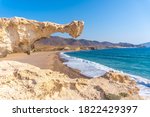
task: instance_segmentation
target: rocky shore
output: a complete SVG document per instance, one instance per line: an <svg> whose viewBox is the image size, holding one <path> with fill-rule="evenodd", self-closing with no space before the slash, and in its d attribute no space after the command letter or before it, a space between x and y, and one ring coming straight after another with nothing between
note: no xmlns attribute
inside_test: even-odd
<svg viewBox="0 0 150 117"><path fill-rule="evenodd" d="M106 73L103 77L95 78L88 78L80 74L79 70L74 70L69 68L63 64L61 60L59 59L58 52L37 52L39 53L34 53L29 56L25 54L17 54L19 55L14 54L10 55L6 58L0 59L0 99L11 99L15 100L19 99L24 100L32 100L36 99L40 100L51 99L61 99L66 100L70 99L99 100L111 100L130 99L134 100L139 99L143 99L139 95L139 90L136 85L135 81L131 80L129 77L119 73L111 72ZM43 54L43 58L39 57ZM32 56L32 60L28 59Z"/></svg>
<svg viewBox="0 0 150 117"><path fill-rule="evenodd" d="M111 71L105 74L104 76L96 78L89 78L81 74L79 70L72 69L68 67L63 64L63 60L60 60L59 53L54 50L51 52L34 52L29 55L36 41L48 37L52 34L57 32L66 33L70 35L74 38L80 36L84 27L84 21L73 21L69 24L59 24L48 22L39 22L34 20L30 20L23 18L15 17L13 18L0 18L0 99L19 100L17 99L26 100L32 100L36 99L40 100L51 99L61 99L65 100L70 99L99 100L101 99L106 100L111 100L130 99L134 100L138 99L142 99L139 95L139 90L136 85L135 81L131 80L128 76L120 73L116 73ZM70 50L68 46L62 49L65 50ZM80 50L83 48L77 48L74 50ZM22 52L28 53L26 54L20 52ZM58 50L62 50L61 48Z"/></svg>

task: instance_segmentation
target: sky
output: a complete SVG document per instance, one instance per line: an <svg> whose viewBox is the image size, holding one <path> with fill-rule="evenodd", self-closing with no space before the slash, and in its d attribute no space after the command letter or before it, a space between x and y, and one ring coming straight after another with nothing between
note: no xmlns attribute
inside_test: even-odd
<svg viewBox="0 0 150 117"><path fill-rule="evenodd" d="M126 42L130 43L137 44L148 42L150 42L150 0L0 0L0 17L8 17L8 18L16 16L41 21L48 21L62 24L69 23L73 20L81 20L85 22L85 25L84 30L80 37L77 38L82 38L90 40L104 41L115 42L113 43L122 42ZM64 34L56 33L55 35L66 37L71 37L67 34Z"/></svg>

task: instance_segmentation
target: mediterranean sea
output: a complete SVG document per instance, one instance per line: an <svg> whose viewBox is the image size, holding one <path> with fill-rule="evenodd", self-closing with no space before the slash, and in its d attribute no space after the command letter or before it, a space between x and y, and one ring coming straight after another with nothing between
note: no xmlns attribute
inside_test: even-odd
<svg viewBox="0 0 150 117"><path fill-rule="evenodd" d="M63 63L70 67L72 68L79 69L81 72L83 74L90 77L98 77L103 75L107 72L111 70L121 72L128 75L137 82L137 83L141 90L141 95L148 96L150 96L150 48L116 48L112 49L103 49L97 50L79 51L71 52L61 53L61 57L69 61Z"/></svg>

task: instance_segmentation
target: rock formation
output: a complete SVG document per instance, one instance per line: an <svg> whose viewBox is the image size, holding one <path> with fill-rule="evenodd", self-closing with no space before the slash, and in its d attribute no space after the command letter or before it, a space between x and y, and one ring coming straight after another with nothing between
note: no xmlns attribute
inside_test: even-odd
<svg viewBox="0 0 150 117"><path fill-rule="evenodd" d="M137 83L128 76L120 73L119 73L111 71L107 73L102 76L104 79L108 79L106 80L110 82L109 86L110 85L114 85L114 87L116 86L115 85L119 87L117 88L113 88L112 88L111 92L110 91L106 91L107 89L105 90L106 87L104 86L103 88L107 93L112 93L117 92L114 90L118 90L118 92L121 92L117 94L119 95L123 95L121 94L128 96L126 95L130 96L131 99L139 96L137 96L139 93L139 89L136 84ZM120 88L121 87L123 88Z"/></svg>
<svg viewBox="0 0 150 117"><path fill-rule="evenodd" d="M52 34L58 32L64 33L68 33L70 35L74 38L78 37L81 33L83 29L84 25L84 22L80 21L74 21L69 24L67 24L63 25L49 22L40 22L33 20L28 20L24 18L21 18L16 17L12 18L0 18L0 57L6 56L8 52L9 53L21 51L25 52L29 54L30 54L31 47L34 42L44 37L48 37Z"/></svg>
<svg viewBox="0 0 150 117"><path fill-rule="evenodd" d="M1 61L0 64L0 99L20 99L24 100L33 99L89 99L93 100L106 99L141 99L141 98L138 94L138 89L137 89L135 84L130 84L129 81L126 83L120 82L113 80L112 81L108 80L108 76L107 78L100 77L100 78L87 79L79 78L71 79L67 76L58 72L53 71L39 68L28 64L12 61ZM112 74L115 76L115 73ZM123 74L122 77L124 77Z"/></svg>

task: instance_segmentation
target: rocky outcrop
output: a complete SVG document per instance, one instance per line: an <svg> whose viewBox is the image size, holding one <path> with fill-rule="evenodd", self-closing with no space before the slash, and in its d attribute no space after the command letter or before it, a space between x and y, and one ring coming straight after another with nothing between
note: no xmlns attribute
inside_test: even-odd
<svg viewBox="0 0 150 117"><path fill-rule="evenodd" d="M133 80L131 80L131 78L129 76L121 74L122 73L113 72L115 71L111 71L105 74L104 75L103 77L111 81L119 82L120 83L124 83L131 84L135 85L137 83Z"/></svg>
<svg viewBox="0 0 150 117"><path fill-rule="evenodd" d="M93 83L90 83L90 80L82 79L83 78L75 79L71 79L66 76L66 75L56 72L49 70L43 70L37 67L28 64L16 62L14 61L4 61L0 62L0 99L28 99L104 99L104 94L102 90L100 89L96 89L97 84Z"/></svg>
<svg viewBox="0 0 150 117"><path fill-rule="evenodd" d="M104 87L102 86L105 92L106 90L107 94L111 94L109 93L115 94L113 93L117 91L115 90L118 90L116 94L120 96L123 96L125 99L130 97L130 99L136 99L137 97L137 100L140 96L139 95L139 90L140 90L137 86L135 81L133 80L128 76L121 73L111 71L109 72L105 74L104 73L103 79L108 81L110 82L109 85L115 85L111 87L115 87L114 86L117 88L110 88L113 90L107 91L107 90L105 86Z"/></svg>
<svg viewBox="0 0 150 117"><path fill-rule="evenodd" d="M133 84L129 85L130 84L126 83L116 81L112 81L107 78L103 78L103 77L99 78L87 79L79 78L71 79L67 76L58 72L50 71L52 70L41 69L37 67L28 64L12 61L1 61L0 64L0 99L20 99L24 100L31 99L95 99L93 100L98 99L96 100L103 99L140 99L142 98L138 95L138 91L133 91L137 85ZM129 90L134 92L129 92Z"/></svg>
<svg viewBox="0 0 150 117"><path fill-rule="evenodd" d="M21 51L26 52L29 54L30 54L30 50L32 45L35 41L40 39L44 37L48 37L52 34L58 32L64 33L68 33L70 35L74 38L78 37L81 33L83 29L84 25L84 22L80 21L74 21L69 24L67 24L63 25L49 22L40 22L33 20L28 20L24 18L21 18L16 17L12 18L0 18L0 48L3 48L1 49L0 50L0 56L6 56L6 53L9 53Z"/></svg>

